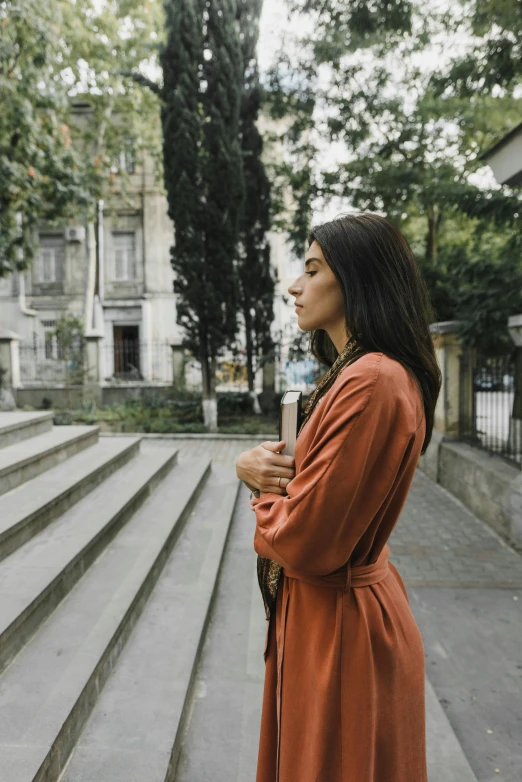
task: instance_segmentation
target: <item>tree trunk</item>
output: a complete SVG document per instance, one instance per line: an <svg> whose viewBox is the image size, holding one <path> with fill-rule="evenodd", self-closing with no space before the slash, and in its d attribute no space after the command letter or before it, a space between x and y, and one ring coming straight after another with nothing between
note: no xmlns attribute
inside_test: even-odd
<svg viewBox="0 0 522 782"><path fill-rule="evenodd" d="M253 347L251 332L251 324L250 319L245 316L246 351L247 378L248 384L248 393L252 400L252 408L255 415L261 415L263 411L259 403L259 399L255 390L255 375L253 369L254 362Z"/></svg>
<svg viewBox="0 0 522 782"><path fill-rule="evenodd" d="M218 432L217 413L216 384L215 379L216 363L215 358L210 359L205 355L201 357L202 379L202 402L204 421L205 426L208 432Z"/></svg>
<svg viewBox="0 0 522 782"><path fill-rule="evenodd" d="M438 246L438 235L442 216L442 212L436 203L429 203L427 211L428 221L428 228L426 246L426 260L434 262L437 260Z"/></svg>
<svg viewBox="0 0 522 782"><path fill-rule="evenodd" d="M246 360L247 374L248 390L250 394L254 391L254 383L253 360L253 349L250 318L245 315L245 325L246 347Z"/></svg>

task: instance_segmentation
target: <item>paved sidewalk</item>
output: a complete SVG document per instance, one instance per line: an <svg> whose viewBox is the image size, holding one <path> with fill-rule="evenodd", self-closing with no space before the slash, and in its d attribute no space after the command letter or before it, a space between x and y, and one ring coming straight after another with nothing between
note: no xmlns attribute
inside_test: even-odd
<svg viewBox="0 0 522 782"><path fill-rule="evenodd" d="M417 469L408 499L400 520L390 539L391 559L400 571L407 587L411 606L424 640L427 675L461 746L479 782L520 782L522 778L522 557L512 549L492 530L442 487Z"/></svg>
<svg viewBox="0 0 522 782"><path fill-rule="evenodd" d="M417 469L404 511L389 541L392 560L406 583L411 606L423 637L426 656L426 691L429 782L522 782L522 557L450 494ZM177 778L178 782L254 782L264 670L262 652L266 623L256 576L256 557L253 547L253 515L248 502L249 493L245 486L240 491L204 649L197 673L196 693L184 743ZM225 455L218 442L204 444L217 452L213 458L235 470L235 456L260 441L227 442ZM182 441L182 449L201 448L201 443Z"/></svg>
<svg viewBox="0 0 522 782"><path fill-rule="evenodd" d="M522 557L505 543L490 527L480 520L449 492L426 476L421 470L417 468L405 508L390 538L391 558L399 570L407 586L510 589L522 589Z"/></svg>

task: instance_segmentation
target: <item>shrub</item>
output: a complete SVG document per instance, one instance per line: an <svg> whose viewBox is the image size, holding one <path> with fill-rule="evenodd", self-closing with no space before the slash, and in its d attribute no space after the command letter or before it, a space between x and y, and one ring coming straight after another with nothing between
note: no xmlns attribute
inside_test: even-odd
<svg viewBox="0 0 522 782"><path fill-rule="evenodd" d="M253 401L248 392L223 392L217 394L217 404L218 420L220 415L224 417L238 415L249 415L253 413Z"/></svg>
<svg viewBox="0 0 522 782"><path fill-rule="evenodd" d="M54 425L71 425L73 422L73 417L70 412L66 411L61 411L56 413L53 417L53 421Z"/></svg>

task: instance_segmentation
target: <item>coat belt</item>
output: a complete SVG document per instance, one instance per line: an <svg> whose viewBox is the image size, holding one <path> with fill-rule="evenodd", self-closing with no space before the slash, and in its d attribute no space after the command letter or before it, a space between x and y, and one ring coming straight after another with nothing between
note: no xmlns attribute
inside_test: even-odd
<svg viewBox="0 0 522 782"><path fill-rule="evenodd" d="M277 641L277 689L276 693L278 733L277 738L277 753L276 778L275 782L279 782L279 760L280 756L282 671L289 592L287 579L295 579L321 587L333 588L337 590L340 604L341 622L343 618L343 594L349 592L352 587L362 587L378 583L386 577L389 571L388 560L390 552L389 545L385 544L376 561L368 565L352 566L349 562L339 569L327 575L310 575L286 568L282 568L285 577L279 587L283 589L281 608L280 632Z"/></svg>

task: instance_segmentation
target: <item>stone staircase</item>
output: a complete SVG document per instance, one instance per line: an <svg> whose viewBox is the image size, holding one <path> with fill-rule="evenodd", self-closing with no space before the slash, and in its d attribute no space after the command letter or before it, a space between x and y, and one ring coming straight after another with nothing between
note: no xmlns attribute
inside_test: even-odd
<svg viewBox="0 0 522 782"><path fill-rule="evenodd" d="M179 460L175 441L146 439L136 436L100 437L96 426L53 427L52 413L0 413L0 782L168 782L175 779L182 735L193 695L195 673L203 643L240 483L230 469L214 464L208 455Z"/></svg>

